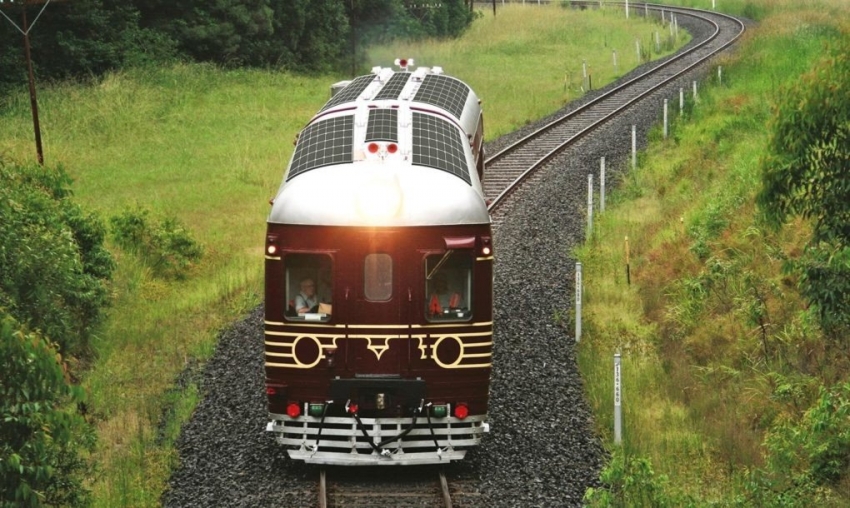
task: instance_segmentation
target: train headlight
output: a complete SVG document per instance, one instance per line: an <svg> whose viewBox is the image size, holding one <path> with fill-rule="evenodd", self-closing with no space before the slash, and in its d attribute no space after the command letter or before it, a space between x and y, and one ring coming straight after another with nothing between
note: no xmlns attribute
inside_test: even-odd
<svg viewBox="0 0 850 508"><path fill-rule="evenodd" d="M382 222L396 216L401 208L402 200L402 191L396 179L389 177L375 177L359 189L357 196L357 208L361 215L370 222Z"/></svg>
<svg viewBox="0 0 850 508"><path fill-rule="evenodd" d="M493 251L492 246L492 242L491 237L487 236L482 236L480 239L480 252L482 256L490 256Z"/></svg>

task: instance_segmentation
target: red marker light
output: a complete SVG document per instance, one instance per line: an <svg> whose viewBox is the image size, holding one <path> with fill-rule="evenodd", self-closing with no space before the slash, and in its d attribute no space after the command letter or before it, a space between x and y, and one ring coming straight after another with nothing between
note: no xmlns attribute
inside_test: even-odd
<svg viewBox="0 0 850 508"><path fill-rule="evenodd" d="M464 404L460 404L455 407L455 412L454 410L455 416L459 419L464 419L468 416L469 412L469 411L468 407Z"/></svg>
<svg viewBox="0 0 850 508"><path fill-rule="evenodd" d="M348 408L348 412L353 415L354 414L356 414L359 408L357 404L350 404Z"/></svg>
<svg viewBox="0 0 850 508"><path fill-rule="evenodd" d="M368 151L373 154L378 152L379 148L378 144L376 143L369 143L369 145L367 147Z"/></svg>
<svg viewBox="0 0 850 508"><path fill-rule="evenodd" d="M397 144L393 143L390 143L387 147L387 151L391 154L396 153L398 149L398 148Z"/></svg>
<svg viewBox="0 0 850 508"><path fill-rule="evenodd" d="M407 67L408 64L407 59L400 59L399 64L399 66L403 68Z"/></svg>
<svg viewBox="0 0 850 508"><path fill-rule="evenodd" d="M301 415L301 410L299 404L295 403L291 403L287 405L286 411L287 415L291 418L295 418Z"/></svg>
<svg viewBox="0 0 850 508"><path fill-rule="evenodd" d="M271 396L276 395L277 392L275 387L269 386L268 387L267 385L266 390L267 395Z"/></svg>

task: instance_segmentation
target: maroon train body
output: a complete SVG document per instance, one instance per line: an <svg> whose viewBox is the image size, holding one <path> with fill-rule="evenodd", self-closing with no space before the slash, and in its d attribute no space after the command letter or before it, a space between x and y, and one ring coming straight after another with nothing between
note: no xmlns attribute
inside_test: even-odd
<svg viewBox="0 0 850 508"><path fill-rule="evenodd" d="M293 459L314 463L348 465L408 465L457 461L488 432L487 416L493 341L492 283L494 258L489 217L480 182L483 171L483 117L479 100L469 86L434 67L411 70L403 60L400 71L376 67L371 74L335 86L336 93L302 131L268 220L265 262L265 366L269 416L268 426Z"/></svg>

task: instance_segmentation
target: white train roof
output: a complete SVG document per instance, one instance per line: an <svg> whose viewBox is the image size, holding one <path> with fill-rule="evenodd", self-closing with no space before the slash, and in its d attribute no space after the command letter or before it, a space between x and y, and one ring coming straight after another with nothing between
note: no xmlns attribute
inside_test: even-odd
<svg viewBox="0 0 850 508"><path fill-rule="evenodd" d="M490 223L470 144L480 121L481 109L477 96L467 85L435 68L418 68L415 73L375 67L373 73L335 86L339 89L301 132L293 156L276 197L268 220L272 223L322 225L416 226L421 225Z"/></svg>

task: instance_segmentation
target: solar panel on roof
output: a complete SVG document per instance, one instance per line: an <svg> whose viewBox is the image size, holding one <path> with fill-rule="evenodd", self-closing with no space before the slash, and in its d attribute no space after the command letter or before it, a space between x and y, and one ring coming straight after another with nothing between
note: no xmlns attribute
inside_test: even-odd
<svg viewBox="0 0 850 508"><path fill-rule="evenodd" d="M330 99L324 106L321 111L323 111L340 104L353 101L365 90L374 79L375 75L365 75L355 79Z"/></svg>
<svg viewBox="0 0 850 508"><path fill-rule="evenodd" d="M416 94L413 100L441 107L455 116L460 119L467 98L470 92L470 88L463 83L453 78L443 75L436 75L432 74L426 76Z"/></svg>
<svg viewBox="0 0 850 508"><path fill-rule="evenodd" d="M394 109L374 109L369 111L368 124L365 137L365 141L387 141L398 142L398 111Z"/></svg>
<svg viewBox="0 0 850 508"><path fill-rule="evenodd" d="M467 166L463 145L463 140L457 127L450 122L441 118L421 113L414 112L412 120L413 132L413 146L412 161L414 165L426 166L449 172L469 183L471 182Z"/></svg>
<svg viewBox="0 0 850 508"><path fill-rule="evenodd" d="M334 164L348 163L352 161L353 131L354 119L353 114L319 121L308 126L304 129L299 137L287 179L289 180L301 173L323 166Z"/></svg>
<svg viewBox="0 0 850 508"><path fill-rule="evenodd" d="M374 100L393 100L398 98L402 90L408 81L411 73L407 72L396 72L373 99Z"/></svg>

